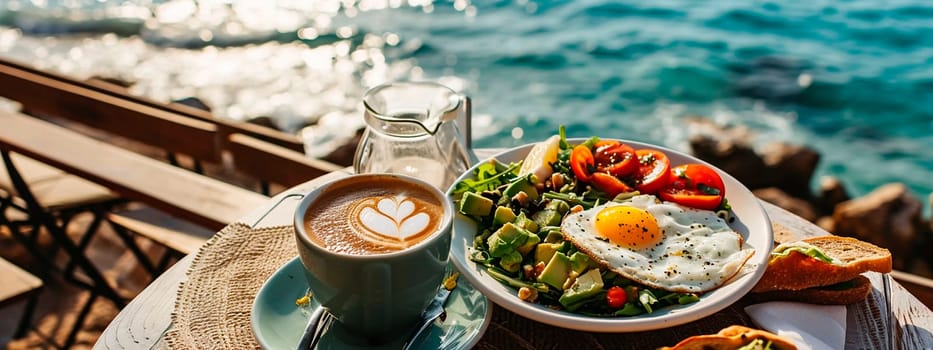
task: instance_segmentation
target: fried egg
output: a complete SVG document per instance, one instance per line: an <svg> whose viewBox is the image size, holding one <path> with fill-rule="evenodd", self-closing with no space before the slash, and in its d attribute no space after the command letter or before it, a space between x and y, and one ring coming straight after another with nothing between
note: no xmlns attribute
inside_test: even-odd
<svg viewBox="0 0 933 350"><path fill-rule="evenodd" d="M638 283L673 292L705 292L716 288L737 274L745 263L755 253L752 248L743 248L743 237L730 228L726 222L711 211L689 208L670 202L662 202L652 195L638 195L623 203L609 202L590 209L570 214L563 221L561 227L564 237L578 249L588 255L602 266Z"/></svg>

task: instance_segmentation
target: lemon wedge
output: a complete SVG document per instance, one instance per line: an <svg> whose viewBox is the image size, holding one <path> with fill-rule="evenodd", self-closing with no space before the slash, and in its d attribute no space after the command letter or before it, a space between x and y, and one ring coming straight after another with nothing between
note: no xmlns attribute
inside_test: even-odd
<svg viewBox="0 0 933 350"><path fill-rule="evenodd" d="M519 176L524 176L530 173L535 174L538 182L543 182L551 175L553 171L550 164L557 161L560 140L559 136L555 135L547 139L538 143L533 147L524 160L522 166L519 171Z"/></svg>

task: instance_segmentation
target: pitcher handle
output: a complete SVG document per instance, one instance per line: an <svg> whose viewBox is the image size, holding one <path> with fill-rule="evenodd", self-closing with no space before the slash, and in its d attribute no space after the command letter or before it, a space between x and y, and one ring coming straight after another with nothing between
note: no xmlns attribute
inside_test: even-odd
<svg viewBox="0 0 933 350"><path fill-rule="evenodd" d="M461 131L464 137L464 143L467 148L472 150L472 133L471 129L472 125L472 117L471 98L465 95L461 95L460 98L459 114L457 120L459 130Z"/></svg>
<svg viewBox="0 0 933 350"><path fill-rule="evenodd" d="M460 103L457 120L456 120L458 128L462 136L464 148L469 166L472 166L479 162L472 146L472 114L471 101L470 97L460 94Z"/></svg>

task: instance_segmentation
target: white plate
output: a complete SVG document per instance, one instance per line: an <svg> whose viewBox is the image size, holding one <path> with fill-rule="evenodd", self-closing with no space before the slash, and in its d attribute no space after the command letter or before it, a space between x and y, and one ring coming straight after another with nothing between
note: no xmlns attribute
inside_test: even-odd
<svg viewBox="0 0 933 350"><path fill-rule="evenodd" d="M689 163L700 163L708 165L720 174L726 187L726 196L736 219L730 226L745 238L745 244L755 250L742 274L716 290L703 294L697 303L680 306L673 306L647 314L630 317L616 317L610 318L594 317L550 309L541 305L521 301L516 295L516 290L499 282L488 275L483 267L476 264L468 258L477 229L475 222L462 215L455 216L451 256L454 264L472 284L496 304L524 317L555 326L585 331L604 332L629 332L659 329L687 323L710 315L727 307L745 295L758 281L766 268L772 245L773 235L769 218L756 197L743 185L730 175L701 160L685 154L658 146L625 140L619 140L637 149L657 149L668 155L672 166ZM534 144L529 144L502 152L492 157L505 164L522 160ZM472 177L475 166L458 178L456 182ZM570 144L581 144L587 139L569 139Z"/></svg>

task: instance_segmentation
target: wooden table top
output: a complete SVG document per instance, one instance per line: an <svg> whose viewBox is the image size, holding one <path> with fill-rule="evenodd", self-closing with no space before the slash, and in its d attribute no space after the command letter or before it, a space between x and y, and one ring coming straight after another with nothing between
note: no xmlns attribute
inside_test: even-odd
<svg viewBox="0 0 933 350"><path fill-rule="evenodd" d="M649 349L673 344L691 335L714 333L728 325L739 324L754 326L743 310L750 303L743 299L735 304L709 317L683 325L655 331L631 333L590 333L550 326L519 316L501 307L494 306L492 321L476 347L480 349L506 349L565 348L585 346L592 348L618 348ZM186 272L193 259L193 254L182 259L150 285L120 312L97 341L94 349L151 348L166 348L161 338L171 325L171 316L180 282L187 280ZM847 306L847 322L846 349L883 349L888 344L891 334L882 290L882 274L868 273L875 288L865 301ZM933 348L933 313L905 289L892 280L892 311L897 321L897 331L894 335L902 348L908 349ZM260 221L257 227L267 227L291 224L295 204L276 206L267 216L262 217L281 197L291 193L304 193L322 183L349 174L345 172L333 172L293 188L273 198L239 221L250 224ZM761 202L773 222L784 226L803 237L829 234L817 226L776 206Z"/></svg>

